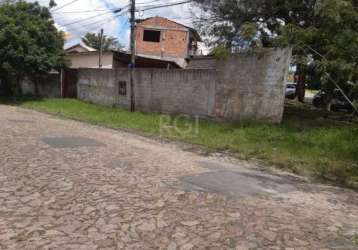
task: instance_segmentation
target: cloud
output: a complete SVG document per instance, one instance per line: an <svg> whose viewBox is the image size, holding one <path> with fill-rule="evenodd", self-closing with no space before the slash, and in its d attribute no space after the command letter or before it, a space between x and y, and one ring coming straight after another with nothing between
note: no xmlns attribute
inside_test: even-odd
<svg viewBox="0 0 358 250"><path fill-rule="evenodd" d="M138 6L139 11L138 15L145 18L147 17L154 16L162 16L183 24L185 25L192 26L192 14L191 16L192 5L190 4L182 4L184 5L179 5L150 10L146 10L145 6L141 5ZM163 4L169 4L171 3L180 2L179 0L175 0L173 1L162 1ZM154 6L158 4L152 4ZM140 11L143 10L145 11Z"/></svg>
<svg viewBox="0 0 358 250"><path fill-rule="evenodd" d="M73 44L80 41L81 36L88 32L98 32L103 27L105 35L117 37L123 45L128 46L129 42L129 30L130 28L128 20L128 6L129 0L56 0L57 6L52 10L55 23L58 28L67 32L69 39L66 44ZM150 10L145 10L146 8L166 4L181 2L183 0L137 0L137 9L136 18L144 18L156 15L165 17L188 26L192 26L191 12L193 7L191 4L186 4ZM50 0L37 0L41 5L48 6ZM119 8L123 8L123 12L120 16L112 11ZM34 0L28 0L26 1L34 2Z"/></svg>

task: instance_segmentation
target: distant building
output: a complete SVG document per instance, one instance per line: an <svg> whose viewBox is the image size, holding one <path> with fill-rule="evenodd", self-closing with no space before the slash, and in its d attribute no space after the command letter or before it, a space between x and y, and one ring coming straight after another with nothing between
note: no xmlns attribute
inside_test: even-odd
<svg viewBox="0 0 358 250"><path fill-rule="evenodd" d="M66 56L66 57L70 63L70 67L73 68L98 68L99 66L99 53L100 52L95 49L88 46L81 42L77 44L66 49L65 48ZM102 57L102 68L112 68L116 66L114 61L113 58L113 54L110 50L109 52L103 52Z"/></svg>
<svg viewBox="0 0 358 250"><path fill-rule="evenodd" d="M136 55L140 56L144 55L159 58L175 58L186 59L197 54L198 47L198 43L201 39L197 31L191 28L168 19L157 16L137 21L135 29L136 45Z"/></svg>
<svg viewBox="0 0 358 250"><path fill-rule="evenodd" d="M86 45L85 43L81 42L79 43L74 45L64 50L68 54L74 53L91 52L97 51L97 50L91 47Z"/></svg>
<svg viewBox="0 0 358 250"><path fill-rule="evenodd" d="M66 57L70 64L70 68L99 68L99 51L86 45L82 43L79 43L66 49L65 48ZM127 68L130 63L130 54L125 52L113 51L103 51L101 60L102 68L108 69L123 68ZM183 68L182 62L179 60L160 58L153 58L149 56L141 56L136 56L136 68Z"/></svg>

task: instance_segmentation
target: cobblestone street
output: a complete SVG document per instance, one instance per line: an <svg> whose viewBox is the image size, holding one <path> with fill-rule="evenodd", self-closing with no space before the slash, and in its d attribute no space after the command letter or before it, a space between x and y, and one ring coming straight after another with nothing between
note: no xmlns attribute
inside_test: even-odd
<svg viewBox="0 0 358 250"><path fill-rule="evenodd" d="M358 249L358 192L310 182L290 174L262 171L252 162L236 160L218 155L204 156L187 150L181 145L145 138L141 136L54 117L25 109L0 105L0 249L141 249L187 249L343 249Z"/></svg>

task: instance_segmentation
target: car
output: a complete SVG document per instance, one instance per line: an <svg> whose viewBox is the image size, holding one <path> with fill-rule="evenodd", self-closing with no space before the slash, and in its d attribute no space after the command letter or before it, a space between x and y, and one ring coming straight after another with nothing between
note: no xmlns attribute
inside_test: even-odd
<svg viewBox="0 0 358 250"><path fill-rule="evenodd" d="M297 95L296 84L287 84L286 86L285 97L289 99L295 99Z"/></svg>
<svg viewBox="0 0 358 250"><path fill-rule="evenodd" d="M353 108L343 95L340 90L336 89L332 93L331 97L328 92L324 90L320 90L313 98L312 102L315 107L320 108L325 108L331 111L343 111L352 112Z"/></svg>

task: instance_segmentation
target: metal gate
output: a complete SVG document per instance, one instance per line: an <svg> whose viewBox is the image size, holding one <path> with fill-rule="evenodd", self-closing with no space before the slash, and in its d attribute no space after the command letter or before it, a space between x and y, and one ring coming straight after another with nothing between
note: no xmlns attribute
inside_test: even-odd
<svg viewBox="0 0 358 250"><path fill-rule="evenodd" d="M61 94L63 98L77 98L77 85L78 73L77 69L66 69L62 70L62 77L61 82L62 80L61 89Z"/></svg>

